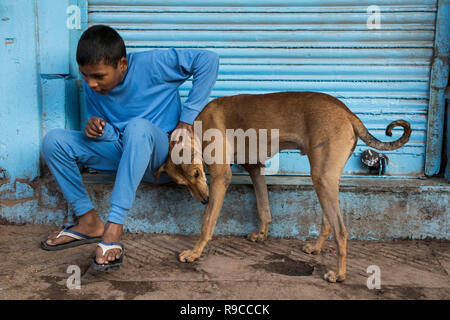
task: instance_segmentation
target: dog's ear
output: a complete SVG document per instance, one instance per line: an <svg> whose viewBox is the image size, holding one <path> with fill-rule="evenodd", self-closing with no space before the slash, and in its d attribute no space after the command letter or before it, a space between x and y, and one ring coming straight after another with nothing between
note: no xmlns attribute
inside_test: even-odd
<svg viewBox="0 0 450 320"><path fill-rule="evenodd" d="M153 174L155 178L155 184L156 184L161 173L166 171L167 162L166 162Z"/></svg>

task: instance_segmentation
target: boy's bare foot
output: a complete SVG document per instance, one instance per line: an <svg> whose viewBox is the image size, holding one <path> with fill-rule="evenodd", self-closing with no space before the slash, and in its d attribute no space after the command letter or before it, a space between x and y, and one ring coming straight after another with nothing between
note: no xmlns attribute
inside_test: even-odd
<svg viewBox="0 0 450 320"><path fill-rule="evenodd" d="M70 230L78 232L85 234L89 236L96 237L102 236L104 232L104 225L102 221L95 210L93 209L83 215L78 218L78 224L75 226L69 229ZM56 238L60 231L54 231L48 238L46 242L48 245L53 246L70 242L75 240L74 238L67 236L63 236Z"/></svg>
<svg viewBox="0 0 450 320"><path fill-rule="evenodd" d="M123 225L110 222L105 223L105 230L102 239L103 242L108 243L114 242L118 243L121 241L121 237L123 233ZM104 257L101 247L97 247L96 252L96 260L97 264L107 264L115 260L119 259L122 253L120 249L112 249L107 251Z"/></svg>

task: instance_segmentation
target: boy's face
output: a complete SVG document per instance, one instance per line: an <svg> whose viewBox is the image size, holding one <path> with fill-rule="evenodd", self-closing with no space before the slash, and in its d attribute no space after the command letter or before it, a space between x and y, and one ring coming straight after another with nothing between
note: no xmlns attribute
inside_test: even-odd
<svg viewBox="0 0 450 320"><path fill-rule="evenodd" d="M124 75L128 65L128 60L123 56L115 69L112 65L105 65L103 61L97 64L93 65L87 65L79 66L79 70L83 76L84 79L91 89L100 94L105 95L107 94L120 82Z"/></svg>

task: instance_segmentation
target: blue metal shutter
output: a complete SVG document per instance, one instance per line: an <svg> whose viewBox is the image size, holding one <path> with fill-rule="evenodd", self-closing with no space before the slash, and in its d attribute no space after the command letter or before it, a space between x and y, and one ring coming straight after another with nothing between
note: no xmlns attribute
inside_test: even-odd
<svg viewBox="0 0 450 320"><path fill-rule="evenodd" d="M403 119L410 121L413 131L410 141L401 149L385 153L390 159L387 174L401 176L422 176L424 169L430 66L432 59L437 0L241 0L188 0L89 0L88 25L106 24L115 28L123 37L130 52L158 48L204 48L218 52L221 60L219 77L212 94L212 98L243 93L263 93L279 91L316 91L328 93L340 99L354 112L358 115L371 133L382 141L393 141L401 135L402 130L394 131L393 137L389 138L384 135L385 128L392 120ZM279 174L296 175L309 175L308 157L300 157L298 151L288 150L281 153ZM360 164L360 154L367 146L359 139L357 148L344 169L346 175L363 174L368 171ZM381 29L368 29L366 23L371 14L366 11L370 5L378 5L381 11ZM182 98L186 99L191 85L189 81L179 89Z"/></svg>

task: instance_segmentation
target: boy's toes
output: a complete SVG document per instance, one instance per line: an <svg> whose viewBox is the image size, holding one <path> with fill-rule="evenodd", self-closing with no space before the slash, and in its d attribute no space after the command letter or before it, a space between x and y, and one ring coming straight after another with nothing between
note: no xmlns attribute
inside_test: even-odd
<svg viewBox="0 0 450 320"><path fill-rule="evenodd" d="M51 233L48 237L46 241L47 244L52 245L54 244L54 241L59 233L59 231L55 231Z"/></svg>
<svg viewBox="0 0 450 320"><path fill-rule="evenodd" d="M96 260L97 264L105 264L109 262L102 256L100 257L96 257Z"/></svg>
<svg viewBox="0 0 450 320"><path fill-rule="evenodd" d="M107 252L106 252L105 256L102 256L102 252L101 249L99 253L97 253L97 255L96 260L97 264L107 264L120 258L121 254L120 250L114 249Z"/></svg>
<svg viewBox="0 0 450 320"><path fill-rule="evenodd" d="M107 258L106 260L107 255L104 257L102 254L102 250L99 248L97 248L96 257L95 259L97 264L103 264L107 263ZM101 250L98 250L99 249Z"/></svg>
<svg viewBox="0 0 450 320"><path fill-rule="evenodd" d="M115 256L114 252L110 252L108 255L108 260L110 261L114 261L115 260Z"/></svg>
<svg viewBox="0 0 450 320"><path fill-rule="evenodd" d="M111 253L111 259L113 259L109 261L113 261L119 259L121 254L120 250L116 249Z"/></svg>
<svg viewBox="0 0 450 320"><path fill-rule="evenodd" d="M57 244L56 240L56 236L54 237L49 237L46 241L47 244L50 245L55 245Z"/></svg>

